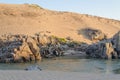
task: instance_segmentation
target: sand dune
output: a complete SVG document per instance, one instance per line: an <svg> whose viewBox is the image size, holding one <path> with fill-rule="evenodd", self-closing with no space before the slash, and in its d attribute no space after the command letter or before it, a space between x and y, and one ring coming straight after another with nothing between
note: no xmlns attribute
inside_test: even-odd
<svg viewBox="0 0 120 80"><path fill-rule="evenodd" d="M17 34L26 34L31 35L40 32L52 32L48 34L57 36L67 38L65 37L70 37L75 40L83 42L91 43L91 41L85 38L82 34L78 34L78 31L84 28L88 28L98 29L100 30L108 36L109 39L111 37L120 30L120 21L98 17L84 14L81 14L69 12L61 12L53 11L39 7L38 5L20 4L0 4L0 35L3 34L10 34L8 33Z"/></svg>

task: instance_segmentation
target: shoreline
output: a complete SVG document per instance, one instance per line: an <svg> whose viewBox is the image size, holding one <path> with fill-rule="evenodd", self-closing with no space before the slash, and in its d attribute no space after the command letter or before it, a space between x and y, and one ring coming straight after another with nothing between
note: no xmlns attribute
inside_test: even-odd
<svg viewBox="0 0 120 80"><path fill-rule="evenodd" d="M47 70L39 71L32 71L16 70L0 70L0 79L3 80L75 80L73 79L78 80L91 80L89 79L94 80L119 80L120 76L120 75L116 74L101 74L103 73L99 74L89 73L73 72L69 72L55 71L45 71Z"/></svg>

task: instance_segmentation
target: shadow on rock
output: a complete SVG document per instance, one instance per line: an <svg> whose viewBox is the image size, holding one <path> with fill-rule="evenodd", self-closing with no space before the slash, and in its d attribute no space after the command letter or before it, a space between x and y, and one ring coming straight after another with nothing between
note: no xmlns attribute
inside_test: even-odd
<svg viewBox="0 0 120 80"><path fill-rule="evenodd" d="M93 41L93 40L98 41L100 41L106 39L107 37L104 33L103 34L101 30L100 30L89 28L86 28L78 30L78 34L80 35L81 34L87 39L89 39Z"/></svg>

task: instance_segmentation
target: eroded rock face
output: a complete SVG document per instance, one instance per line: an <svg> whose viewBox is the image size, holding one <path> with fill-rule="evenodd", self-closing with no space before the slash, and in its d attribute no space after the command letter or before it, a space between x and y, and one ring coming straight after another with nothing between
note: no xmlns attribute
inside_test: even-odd
<svg viewBox="0 0 120 80"><path fill-rule="evenodd" d="M64 53L61 47L55 44L50 46L45 46L41 47L41 56L47 58L57 57L65 55L64 54Z"/></svg>
<svg viewBox="0 0 120 80"><path fill-rule="evenodd" d="M117 58L118 56L116 52L113 47L111 42L106 42L104 43L100 43L92 45L89 46L86 51L86 54L90 56L91 57L96 58L109 59Z"/></svg>
<svg viewBox="0 0 120 80"><path fill-rule="evenodd" d="M37 43L33 38L29 37L27 39L27 43L30 49L34 56L36 60L40 60L41 58L40 52L40 48L38 47Z"/></svg>
<svg viewBox="0 0 120 80"><path fill-rule="evenodd" d="M112 59L115 59L120 58L120 30L118 33L114 35L112 39L110 39L103 41L100 42L89 46L86 50L86 54L91 57L96 58Z"/></svg>
<svg viewBox="0 0 120 80"><path fill-rule="evenodd" d="M40 36L41 35L34 36L30 37L32 36L18 35L3 35L1 40L0 41L0 62L26 62L38 60L41 60L42 57L45 58L53 57L62 55L63 53L61 47L60 49L60 44L59 47L57 43L56 45L55 39L45 35L44 37L44 35Z"/></svg>
<svg viewBox="0 0 120 80"><path fill-rule="evenodd" d="M114 35L112 39L113 40L111 40L115 50L117 53L120 59L120 31Z"/></svg>
<svg viewBox="0 0 120 80"><path fill-rule="evenodd" d="M38 46L36 40L35 41L32 37L28 37L24 35L25 36L21 35L14 35L14 36L12 35L5 36L7 35L3 36L4 44L3 42L4 46L2 44L0 50L0 56L1 54L0 58L0 62L25 62L37 60L41 60L40 48ZM10 59L12 60L9 60Z"/></svg>
<svg viewBox="0 0 120 80"><path fill-rule="evenodd" d="M35 59L32 52L29 47L27 43L25 42L23 43L22 43L21 47L20 45L18 49L14 49L14 61L17 62L26 62L31 60L35 60Z"/></svg>
<svg viewBox="0 0 120 80"><path fill-rule="evenodd" d="M106 54L108 59L116 58L117 60L118 56L117 53L114 49L112 43L105 43L105 54Z"/></svg>

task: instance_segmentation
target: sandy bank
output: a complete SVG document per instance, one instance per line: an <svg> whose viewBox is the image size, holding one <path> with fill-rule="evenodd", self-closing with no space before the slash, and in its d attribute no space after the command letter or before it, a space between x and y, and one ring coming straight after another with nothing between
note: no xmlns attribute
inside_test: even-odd
<svg viewBox="0 0 120 80"><path fill-rule="evenodd" d="M110 74L94 74L88 73L72 72L62 72L58 71L60 72L56 71L31 71L15 70L7 70L3 71L5 70L0 70L0 80L119 80L120 76L120 75Z"/></svg>

